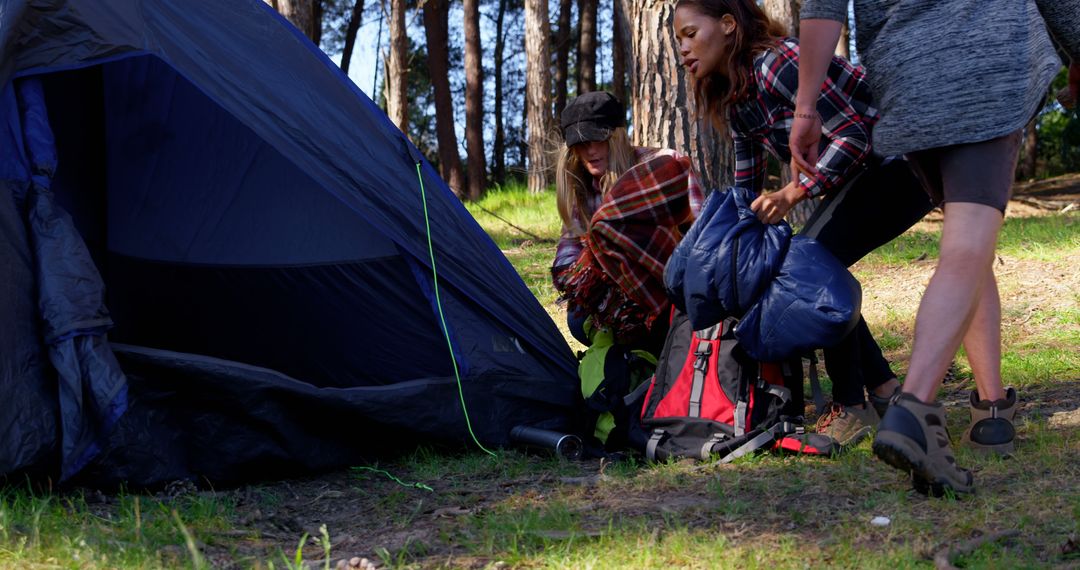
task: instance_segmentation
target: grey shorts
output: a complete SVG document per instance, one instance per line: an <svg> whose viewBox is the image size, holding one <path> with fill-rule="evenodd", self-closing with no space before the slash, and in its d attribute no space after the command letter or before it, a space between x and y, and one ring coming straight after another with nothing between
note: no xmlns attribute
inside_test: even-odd
<svg viewBox="0 0 1080 570"><path fill-rule="evenodd" d="M1012 188L1022 135L1022 129L1007 135L981 142L934 148L910 153L907 157L914 171L935 204L954 202L978 203L993 207L1004 213L1012 192Z"/></svg>

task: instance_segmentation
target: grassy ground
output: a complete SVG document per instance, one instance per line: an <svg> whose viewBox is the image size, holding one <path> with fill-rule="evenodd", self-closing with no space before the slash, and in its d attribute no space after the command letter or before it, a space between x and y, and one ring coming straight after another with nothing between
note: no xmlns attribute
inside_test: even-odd
<svg viewBox="0 0 1080 570"><path fill-rule="evenodd" d="M888 568L930 567L934 556L1000 531L1015 531L1015 537L985 541L953 561L961 567L1080 567L1080 337L1080 216L1014 204L1003 232L997 268L1003 300L1004 376L1022 394L1017 453L1012 459L980 458L959 449L959 462L974 469L979 493L963 500L930 500L911 492L905 477L871 457L868 442L834 459L770 456L746 458L731 465L569 463L507 449L493 458L476 451L421 449L368 466L308 479L259 483L228 490L175 488L156 494L104 494L88 490L54 491L17 483L0 488L0 568L326 568L364 556L383 568L798 568L809 567ZM909 353L915 308L934 264L940 220L932 217L853 268L865 288L864 313L888 355L902 373ZM533 195L514 188L494 193L470 207L559 325L564 322L546 273L559 227L552 194ZM966 423L965 397L973 385L963 356L958 358L960 377L942 388L951 432L958 435ZM887 517L885 526L870 524L875 517Z"/></svg>

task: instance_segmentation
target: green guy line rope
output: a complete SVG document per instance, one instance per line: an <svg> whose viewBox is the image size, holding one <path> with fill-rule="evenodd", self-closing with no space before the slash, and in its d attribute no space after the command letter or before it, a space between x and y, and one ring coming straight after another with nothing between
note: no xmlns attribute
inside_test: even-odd
<svg viewBox="0 0 1080 570"><path fill-rule="evenodd" d="M372 467L363 466L351 467L354 472L369 471L385 475L388 478L400 485L409 488L415 488L425 490L429 492L433 492L433 488L421 482L407 483L385 470Z"/></svg>
<svg viewBox="0 0 1080 570"><path fill-rule="evenodd" d="M493 457L498 457L495 453L485 448L479 441L472 428L463 393L462 384L446 321L441 303L439 292L437 275L428 210L426 199L426 195L421 172L421 162L416 162L416 170L422 198L425 226L433 276L434 294L441 324L444 332L452 362L460 400L468 431L473 440L480 449Z"/></svg>

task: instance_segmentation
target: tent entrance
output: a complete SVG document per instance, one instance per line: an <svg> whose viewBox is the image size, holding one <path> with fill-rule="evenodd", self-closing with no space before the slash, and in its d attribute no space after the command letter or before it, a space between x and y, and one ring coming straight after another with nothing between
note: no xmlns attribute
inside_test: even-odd
<svg viewBox="0 0 1080 570"><path fill-rule="evenodd" d="M71 214L106 282L109 307L116 325L109 335L113 341L222 358L276 370L317 386L348 387L385 385L425 377L453 375L446 352L421 349L446 345L409 260L387 238L321 188L289 160L157 58L145 55L43 76L48 111L56 139L58 166L53 184L58 200Z"/></svg>

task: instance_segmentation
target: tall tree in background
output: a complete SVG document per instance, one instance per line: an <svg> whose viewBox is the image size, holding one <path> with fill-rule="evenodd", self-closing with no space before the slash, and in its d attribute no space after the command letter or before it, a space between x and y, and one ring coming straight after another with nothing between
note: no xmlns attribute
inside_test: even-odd
<svg viewBox="0 0 1080 570"><path fill-rule="evenodd" d="M323 23L325 8L325 4L335 0L311 0L312 5L311 10L312 17L311 22L311 31L309 37L317 47L322 47L323 29Z"/></svg>
<svg viewBox="0 0 1080 570"><path fill-rule="evenodd" d="M706 188L710 189L727 185L732 179L732 166L730 145L722 134L714 132L707 122L697 111L685 71L679 63L678 49L671 26L675 3L668 0L625 0L623 27L630 32L631 56L629 60L630 90L634 141L635 145L672 148L690 156Z"/></svg>
<svg viewBox="0 0 1080 570"><path fill-rule="evenodd" d="M578 0L579 16L579 41L577 55L577 69L578 73L577 90L578 94L595 91L596 85L597 22L598 0Z"/></svg>
<svg viewBox="0 0 1080 570"><path fill-rule="evenodd" d="M528 152L528 187L531 192L539 192L545 189L549 181L548 146L547 139L552 127L550 57L548 49L548 39L550 35L547 0L525 0L526 105Z"/></svg>
<svg viewBox="0 0 1080 570"><path fill-rule="evenodd" d="M841 32L835 52L837 55L850 60L851 56L850 49L850 44L851 40L850 33L850 27L847 21L842 24Z"/></svg>
<svg viewBox="0 0 1080 570"><path fill-rule="evenodd" d="M483 80L482 51L479 18L479 0L464 0L464 31L465 103L466 124L465 128L467 159L467 199L474 200L482 196L486 183L486 170L485 149L483 141L484 118L483 113Z"/></svg>
<svg viewBox="0 0 1080 570"><path fill-rule="evenodd" d="M495 81L494 92L494 122L492 166L492 176L499 185L505 182L506 169L505 164L505 133L503 112L505 95L504 88L504 71L505 32L504 27L509 0L498 0L496 20L496 42L494 54L494 77Z"/></svg>
<svg viewBox="0 0 1080 570"><path fill-rule="evenodd" d="M560 115L562 110L566 105L568 97L568 89L567 84L569 77L569 57L572 33L571 32L572 0L559 0L558 28L554 37L555 61L556 61L554 79L555 106L554 111L556 117Z"/></svg>
<svg viewBox="0 0 1080 570"><path fill-rule="evenodd" d="M780 24L787 30L786 33L793 37L798 37L798 17L800 5L799 0L763 0L762 5L763 9L770 19Z"/></svg>
<svg viewBox="0 0 1080 570"><path fill-rule="evenodd" d="M611 92L621 101L626 103L626 64L628 57L629 36L628 31L624 25L625 20L623 0L612 0L612 83Z"/></svg>
<svg viewBox="0 0 1080 570"><path fill-rule="evenodd" d="M314 5L312 0L265 0L266 3L270 5L289 21L306 36L316 42L319 39L315 32ZM321 30L321 21L318 28Z"/></svg>
<svg viewBox="0 0 1080 570"><path fill-rule="evenodd" d="M362 15L364 7L364 0L355 0L346 27L341 62L340 67L347 76L350 65L352 56L354 50L357 33L362 22Z"/></svg>
<svg viewBox="0 0 1080 570"><path fill-rule="evenodd" d="M407 96L408 76L408 39L406 33L405 15L406 9L406 0L391 0L391 6L389 32L390 38L389 53L387 58L385 82L386 89L387 113L390 118L399 129L408 135L409 129L409 121Z"/></svg>
<svg viewBox="0 0 1080 570"><path fill-rule="evenodd" d="M1024 180L1029 180L1035 178L1036 174L1038 154L1038 141L1037 126L1040 118L1037 114L1024 129L1021 158L1019 162L1019 177Z"/></svg>
<svg viewBox="0 0 1080 570"><path fill-rule="evenodd" d="M465 191L464 180L455 127L453 102L449 77L449 0L425 0L423 7L423 19L428 50L427 64L433 88L440 171L441 176L455 193L460 195Z"/></svg>

